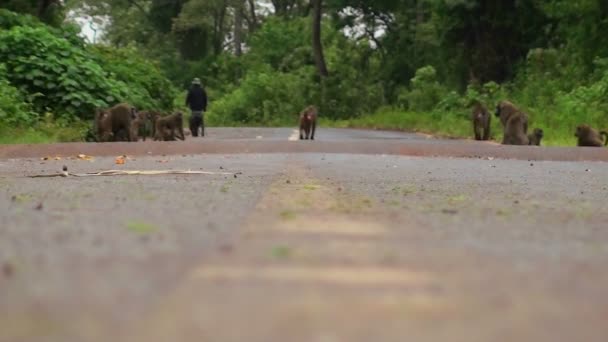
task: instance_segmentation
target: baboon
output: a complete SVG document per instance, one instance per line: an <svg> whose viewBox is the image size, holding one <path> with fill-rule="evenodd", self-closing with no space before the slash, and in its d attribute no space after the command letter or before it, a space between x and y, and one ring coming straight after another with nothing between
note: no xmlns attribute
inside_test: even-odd
<svg viewBox="0 0 608 342"><path fill-rule="evenodd" d="M529 145L528 137L525 131L525 123L527 122L527 118L525 114L520 112L512 114L508 119L504 131L504 135L502 144L507 145Z"/></svg>
<svg viewBox="0 0 608 342"><path fill-rule="evenodd" d="M125 104L119 104L107 110L97 110L95 114L95 124L97 127L97 131L98 137L100 142L115 141L132 141L131 130L131 123L132 107Z"/></svg>
<svg viewBox="0 0 608 342"><path fill-rule="evenodd" d="M528 115L522 111L509 101L503 100L496 106L495 116L500 118L501 123L505 128L509 118L516 113L520 113L523 114L524 133L527 134L528 130Z"/></svg>
<svg viewBox="0 0 608 342"><path fill-rule="evenodd" d="M181 112L179 112L163 117L156 115L155 126L154 140L173 141L176 137L181 140L185 140L183 129L183 116ZM178 134L175 133L177 129Z"/></svg>
<svg viewBox="0 0 608 342"><path fill-rule="evenodd" d="M583 125L579 125L576 129L575 135L578 139L577 146L600 147L608 145L608 132L602 131L599 132L588 125L584 124ZM601 139L604 138L604 141Z"/></svg>
<svg viewBox="0 0 608 342"><path fill-rule="evenodd" d="M304 109L300 114L299 118L300 124L299 128L300 130L300 140L314 140L314 138L316 127L316 122L318 114L318 110L315 105L311 105Z"/></svg>
<svg viewBox="0 0 608 342"><path fill-rule="evenodd" d="M491 116L485 107L480 102L476 102L472 112L472 119L474 132L475 136L475 140L488 140L490 136L490 128ZM483 136L481 132L481 131L483 131Z"/></svg>
<svg viewBox="0 0 608 342"><path fill-rule="evenodd" d="M134 141L138 141L141 136L145 142L148 135L149 136L152 136L152 114L149 112L143 111L141 112L137 112L134 119L131 124L131 135Z"/></svg>
<svg viewBox="0 0 608 342"><path fill-rule="evenodd" d="M544 134L543 130L539 128L535 128L531 134L528 134L529 145L533 145L540 146L542 138L543 138Z"/></svg>
<svg viewBox="0 0 608 342"><path fill-rule="evenodd" d="M113 141L114 135L112 129L112 125L109 112L96 109L95 116L94 125L97 136L97 141L102 142L106 142Z"/></svg>

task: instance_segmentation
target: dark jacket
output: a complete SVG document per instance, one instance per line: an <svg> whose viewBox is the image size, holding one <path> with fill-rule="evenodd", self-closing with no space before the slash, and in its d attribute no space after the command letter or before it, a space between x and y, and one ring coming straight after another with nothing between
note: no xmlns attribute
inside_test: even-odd
<svg viewBox="0 0 608 342"><path fill-rule="evenodd" d="M197 85L193 85L190 89L187 96L186 101L186 105L193 111L207 111L207 94L201 86Z"/></svg>

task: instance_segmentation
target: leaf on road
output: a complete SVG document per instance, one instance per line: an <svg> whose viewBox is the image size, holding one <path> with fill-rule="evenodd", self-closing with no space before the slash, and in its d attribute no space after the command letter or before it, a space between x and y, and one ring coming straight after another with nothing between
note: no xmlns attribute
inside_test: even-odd
<svg viewBox="0 0 608 342"><path fill-rule="evenodd" d="M81 160L92 161L95 159L91 156L90 156L83 154L79 154L78 156L77 154L77 159Z"/></svg>

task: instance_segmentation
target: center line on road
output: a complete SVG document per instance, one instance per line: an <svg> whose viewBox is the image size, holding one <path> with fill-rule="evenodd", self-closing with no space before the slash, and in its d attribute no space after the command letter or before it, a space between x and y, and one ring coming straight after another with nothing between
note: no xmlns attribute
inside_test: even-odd
<svg viewBox="0 0 608 342"><path fill-rule="evenodd" d="M299 140L299 130L293 130L293 131L292 135L287 139L290 141L295 141Z"/></svg>

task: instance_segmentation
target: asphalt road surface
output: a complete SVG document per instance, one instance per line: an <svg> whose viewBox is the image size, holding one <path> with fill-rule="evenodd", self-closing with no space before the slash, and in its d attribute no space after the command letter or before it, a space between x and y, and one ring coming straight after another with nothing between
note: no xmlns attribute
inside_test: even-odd
<svg viewBox="0 0 608 342"><path fill-rule="evenodd" d="M184 142L151 142L92 144L0 145L0 342L177 341L423 341L608 341L608 148L562 148L501 146L486 142L443 140L416 134L359 130L319 129L316 141L295 141L294 129L210 129L206 138L189 138ZM199 174L130 175L29 178L60 173L64 165L73 174L111 170L151 171L186 170L207 172ZM115 164L125 154L125 164Z"/></svg>

